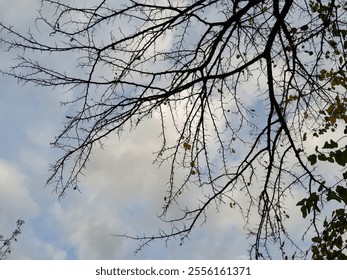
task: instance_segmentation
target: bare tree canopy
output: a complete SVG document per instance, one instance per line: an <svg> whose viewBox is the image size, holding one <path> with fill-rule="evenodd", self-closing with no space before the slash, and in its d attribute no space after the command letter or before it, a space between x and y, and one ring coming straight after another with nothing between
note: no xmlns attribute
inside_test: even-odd
<svg viewBox="0 0 347 280"><path fill-rule="evenodd" d="M157 164L169 163L168 185L161 219L173 226L170 232L161 231L158 235L131 237L141 242L139 249L157 239L169 240L176 237L183 242L195 227L205 222L207 209L228 205L245 219L245 228L253 243L250 249L250 258L271 258L270 245L275 244L285 258L291 257L305 258L308 254L307 248L298 248L285 227L291 215L286 210L288 197L294 196L308 225L302 232L303 236L309 231L313 232L311 251L314 258L345 258L347 242L342 239L347 230L346 222L347 134L346 94L347 10L346 2L342 0L265 1L255 0L169 0L105 1L83 2L74 6L67 1L42 0L41 10L35 22L38 32L18 33L15 28L2 23L1 42L18 53L17 64L5 72L22 82L74 92L74 98L65 103L76 109L76 113L66 117L66 125L52 144L65 153L52 166L48 183L61 198L71 189L79 189L79 180L94 148L101 146L107 136L136 128L150 118L156 119L161 125L161 147L157 147L155 158ZM318 167L321 163L335 165L338 172L334 178L323 178ZM67 59L68 64L64 70L50 63L51 56ZM311 148L311 141L329 137L325 145ZM333 205L334 210L327 213L321 211L328 203ZM172 218L169 212L179 208L181 214Z"/></svg>

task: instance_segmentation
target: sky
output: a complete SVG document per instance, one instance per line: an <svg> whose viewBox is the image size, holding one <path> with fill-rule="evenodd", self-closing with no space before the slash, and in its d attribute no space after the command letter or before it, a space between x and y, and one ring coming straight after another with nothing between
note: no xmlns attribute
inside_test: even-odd
<svg viewBox="0 0 347 280"><path fill-rule="evenodd" d="M105 150L95 150L81 184L81 192L69 192L67 196L60 200L45 183L49 175L49 164L57 159L58 153L49 144L61 129L68 108L60 105L63 97L60 93L49 88L41 88L30 85L20 86L15 79L0 75L1 91L0 118L0 234L8 237L15 227L17 219L25 220L21 234L13 245L13 251L8 259L197 259L248 259L247 251L251 241L247 239L242 220L230 207L222 207L218 213L215 209L209 209L209 217L206 223L200 227L196 227L188 240L181 247L178 240L173 240L167 243L159 241L151 244L135 255L138 242L112 235L117 234L139 235L156 233L164 224L156 217L161 211L166 190L166 184L169 172L167 166L160 168L152 163L154 159L153 153L160 145L159 130L161 125L155 120L149 120L132 132L124 134L121 138L111 136L106 142ZM0 20L14 25L25 32L37 14L38 0L0 0L1 7ZM300 211L294 207L288 227L293 232L302 225ZM13 62L11 55L5 51L4 46L0 46L1 68L6 67ZM292 206L296 205L293 199Z"/></svg>
<svg viewBox="0 0 347 280"><path fill-rule="evenodd" d="M41 88L30 85L20 86L15 79L0 75L1 91L0 116L0 200L0 233L6 237L14 230L18 219L25 220L21 234L13 245L13 250L8 259L235 259L247 259L248 242L239 222L231 223L232 215L212 213L210 222L193 232L190 238L182 247L178 239L168 243L160 242L153 243L135 255L138 242L111 235L120 234L139 235L156 233L164 225L156 216L161 212L167 179L168 169L164 167L160 169L152 163L154 159L153 152L160 143L159 137L152 137L159 134L159 123L149 121L130 134L125 134L120 141L117 137L109 138L104 151L98 150L94 152L81 187L81 192L70 192L66 197L59 201L56 194L44 186L49 174L49 164L56 160L58 153L48 145L61 129L67 108L61 106L62 96L48 88ZM39 1L33 0L19 0L7 1L1 0L0 19L14 25L20 30L26 32L36 15ZM1 46L1 68L11 65L13 57ZM216 215L216 219L212 219L212 215Z"/></svg>

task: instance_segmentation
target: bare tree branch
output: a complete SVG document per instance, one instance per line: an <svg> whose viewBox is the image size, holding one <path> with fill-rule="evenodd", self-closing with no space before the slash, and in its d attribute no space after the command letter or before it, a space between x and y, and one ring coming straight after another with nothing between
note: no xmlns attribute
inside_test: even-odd
<svg viewBox="0 0 347 280"><path fill-rule="evenodd" d="M11 50L22 51L15 66L5 73L16 78L21 82L56 88L61 87L78 93L66 103L79 109L74 116L67 116L65 127L51 144L65 152L51 167L52 173L47 182L61 198L71 189L79 189L79 179L89 160L92 150L101 145L106 137L112 134L121 135L125 129L133 129L149 118L155 118L161 125L162 144L156 154L155 163L171 162L167 194L160 218L171 225L172 232L159 231L158 235L127 237L141 241L139 249L157 239L168 240L175 237L183 242L197 224L205 223L207 217L206 210L212 206L217 208L228 203L239 210L249 234L255 240L249 254L253 258L271 258L269 244L276 243L285 257L284 244L295 249L293 256L305 257L305 252L297 246L286 229L286 220L289 216L285 211L287 197L297 190L303 190L311 196L321 184L322 178L309 163L306 139L323 135L327 124L326 109L337 102L337 96L346 101L346 10L344 1L262 1L258 0L242 1L207 0L193 1L154 0L130 1L121 5L104 0L91 7L75 7L60 1L42 0L42 7L35 25L48 31L48 38L41 38L35 33L20 34L13 28L1 23L3 37L0 41ZM45 55L53 57L71 57L70 64L63 69L45 62ZM190 188L197 188L203 192L191 205L181 205L183 195L189 195ZM318 211L314 210L310 225L318 232ZM169 211L178 207L183 212L179 217L167 218ZM246 201L237 201L232 195L236 192L244 193ZM53 17L45 18L45 10L48 6L55 11ZM183 170L186 176L180 182L176 170ZM254 225L250 221L251 215L257 215L259 221ZM168 139L167 134L176 132L176 140Z"/></svg>

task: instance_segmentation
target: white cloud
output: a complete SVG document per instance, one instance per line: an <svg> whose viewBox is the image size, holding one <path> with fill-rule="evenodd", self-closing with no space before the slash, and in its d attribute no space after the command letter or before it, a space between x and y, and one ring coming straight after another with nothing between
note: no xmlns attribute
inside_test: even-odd
<svg viewBox="0 0 347 280"><path fill-rule="evenodd" d="M2 216L0 223L2 229L6 226L11 225L10 229L13 227L13 223L19 219L23 219L30 218L37 214L38 210L38 206L32 198L30 193L25 184L26 177L14 166L6 161L0 160L0 212Z"/></svg>
<svg viewBox="0 0 347 280"><path fill-rule="evenodd" d="M154 243L135 256L133 254L138 242L112 236L112 234L127 234L131 235L156 234L159 228L168 228L168 226L159 220L155 214L160 214L167 187L166 183L169 171L165 166L159 170L156 165L152 165L153 157L152 153L160 144L160 138L157 138L159 128L154 120L150 120L129 134L125 134L120 141L115 137L111 137L106 141L105 150L94 150L92 158L85 173L88 174L81 183L82 194L72 191L60 203L56 202L47 215L53 219L58 232L63 235L59 239L69 248L73 250L76 257L80 259L154 258L201 258L227 258L234 255L241 256L248 244L238 227L240 223L237 216L233 217L233 211L218 213L211 207L207 223L203 226L197 225L192 234L192 239L186 241L184 246L179 246L179 240L172 240L166 249L164 241ZM188 194L183 203L196 199ZM204 244L208 240L213 243L213 248ZM229 240L229 235L236 235ZM239 242L243 239L244 243Z"/></svg>
<svg viewBox="0 0 347 280"><path fill-rule="evenodd" d="M157 143L150 126L143 126L119 141L115 138L110 138L106 143L105 150L95 150L86 172L87 176L83 180L81 184L82 194L72 192L59 205L55 205L53 215L59 220L71 245L75 247L79 258L119 258L123 255L132 255L133 248L124 249L125 239L114 237L110 234L135 234L152 233L157 228L152 226L159 222L155 214L160 212L166 189L165 188L166 173L161 173L152 163L152 149Z"/></svg>

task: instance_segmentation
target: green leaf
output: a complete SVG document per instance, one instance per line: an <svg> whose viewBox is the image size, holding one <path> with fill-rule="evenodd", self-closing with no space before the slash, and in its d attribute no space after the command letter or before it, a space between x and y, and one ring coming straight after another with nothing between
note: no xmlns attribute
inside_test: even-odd
<svg viewBox="0 0 347 280"><path fill-rule="evenodd" d="M323 148L328 149L333 149L338 147L338 143L335 142L331 139L330 138L330 143L329 143L326 141L323 147Z"/></svg>
<svg viewBox="0 0 347 280"><path fill-rule="evenodd" d="M340 150L336 151L335 155L335 159L338 164L342 166L345 166L347 162L347 149L346 149L343 151Z"/></svg>
<svg viewBox="0 0 347 280"><path fill-rule="evenodd" d="M337 200L335 201L341 202L341 200L340 196L338 196L336 192L332 190L329 190L327 195L327 199L328 201L333 200Z"/></svg>
<svg viewBox="0 0 347 280"><path fill-rule="evenodd" d="M312 240L312 242L320 243L322 239L319 237L313 237Z"/></svg>
<svg viewBox="0 0 347 280"><path fill-rule="evenodd" d="M319 256L319 251L317 246L312 246L311 251L312 249L313 256L315 257Z"/></svg>
<svg viewBox="0 0 347 280"><path fill-rule="evenodd" d="M341 208L340 208L335 211L335 215L338 217L345 217L346 213L345 214L345 209Z"/></svg>
<svg viewBox="0 0 347 280"><path fill-rule="evenodd" d="M325 161L329 159L325 156L327 155L321 154L320 155L319 153L318 158L320 161Z"/></svg>
<svg viewBox="0 0 347 280"><path fill-rule="evenodd" d="M339 249L341 249L343 245L343 241L341 236L338 236L333 243L334 243L335 246Z"/></svg>
<svg viewBox="0 0 347 280"><path fill-rule="evenodd" d="M311 154L313 155L308 156L308 159L312 166L313 165L317 163L317 156L315 154Z"/></svg>
<svg viewBox="0 0 347 280"><path fill-rule="evenodd" d="M337 186L336 189L336 191L341 199L343 200L346 205L347 203L347 188L341 186Z"/></svg>
<svg viewBox="0 0 347 280"><path fill-rule="evenodd" d="M303 218L306 218L307 214L307 210L306 206L302 206L301 209L301 213L302 211Z"/></svg>
<svg viewBox="0 0 347 280"><path fill-rule="evenodd" d="M307 199L305 198L303 199L296 204L296 206L299 206L304 205Z"/></svg>
<svg viewBox="0 0 347 280"><path fill-rule="evenodd" d="M333 157L327 157L328 162L333 163L335 162Z"/></svg>

